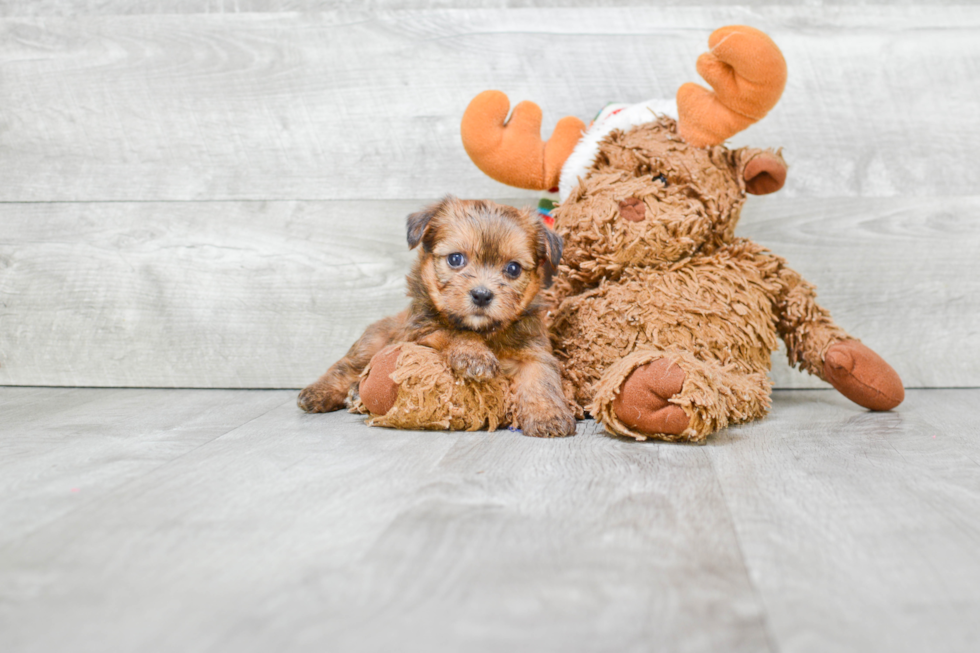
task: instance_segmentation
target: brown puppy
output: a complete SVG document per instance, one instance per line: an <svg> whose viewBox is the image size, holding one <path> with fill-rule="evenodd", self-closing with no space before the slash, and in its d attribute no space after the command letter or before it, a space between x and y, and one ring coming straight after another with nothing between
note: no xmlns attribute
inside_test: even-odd
<svg viewBox="0 0 980 653"><path fill-rule="evenodd" d="M483 381L503 374L510 380L514 399L514 420L526 435L542 437L566 436L575 433L575 420L562 391L558 366L551 349L539 290L548 286L561 257L562 238L546 227L536 213L484 201L463 201L447 195L440 203L407 217L407 238L410 249L423 246L407 280L411 306L401 313L372 324L346 354L318 380L299 393L298 405L307 412L325 412L339 409L371 358L387 345L399 342L414 342L440 351L455 375Z"/></svg>

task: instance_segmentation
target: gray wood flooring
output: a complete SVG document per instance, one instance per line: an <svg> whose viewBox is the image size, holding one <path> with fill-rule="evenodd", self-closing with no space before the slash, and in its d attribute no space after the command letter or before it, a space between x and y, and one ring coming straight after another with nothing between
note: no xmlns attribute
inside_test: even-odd
<svg viewBox="0 0 980 653"><path fill-rule="evenodd" d="M762 422L723 431L702 447L614 440L582 421L577 437L538 441L507 430L490 433L409 432L367 428L356 415L302 415L291 391L9 388L0 390L0 650L7 652L95 651L793 651L977 651L980 643L980 445L976 416L980 390L916 390L895 413L868 414L829 390L776 391L772 416Z"/></svg>

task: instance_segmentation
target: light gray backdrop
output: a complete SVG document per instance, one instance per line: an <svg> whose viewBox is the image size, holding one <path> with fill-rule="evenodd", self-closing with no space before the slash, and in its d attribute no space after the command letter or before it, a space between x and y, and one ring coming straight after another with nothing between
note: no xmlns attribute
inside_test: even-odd
<svg viewBox="0 0 980 653"><path fill-rule="evenodd" d="M566 113L588 120L607 102L672 96L681 82L698 80L693 66L713 27L742 22L767 31L783 49L790 69L785 97L768 118L734 138L733 145L782 146L791 168L787 186L777 195L749 199L739 231L782 254L813 283L840 323L892 362L909 387L980 386L980 127L980 8L927 1L875 7L851 3L719 3L472 1L329 2L276 0L141 2L122 0L0 0L0 384L211 387L302 387L340 356L369 322L404 306L404 215L447 192L520 204L534 202L535 194L510 189L481 175L459 144L458 121L470 98L490 87L543 106L546 133ZM819 386L777 358L773 376L780 387Z"/></svg>

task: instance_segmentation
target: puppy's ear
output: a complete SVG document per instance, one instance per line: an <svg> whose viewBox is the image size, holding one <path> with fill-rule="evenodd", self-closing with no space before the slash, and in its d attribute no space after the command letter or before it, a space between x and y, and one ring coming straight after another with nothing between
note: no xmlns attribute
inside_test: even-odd
<svg viewBox="0 0 980 653"><path fill-rule="evenodd" d="M543 221L540 221L541 244L543 249L541 260L544 270L544 287L551 287L553 277L556 272L562 256L563 248L563 241L561 236L545 225Z"/></svg>
<svg viewBox="0 0 980 653"><path fill-rule="evenodd" d="M415 248L423 239L430 225L431 220L445 208L447 204L456 200L454 196L448 195L441 200L441 201L422 210L411 214L406 218L407 234L407 240L410 250Z"/></svg>

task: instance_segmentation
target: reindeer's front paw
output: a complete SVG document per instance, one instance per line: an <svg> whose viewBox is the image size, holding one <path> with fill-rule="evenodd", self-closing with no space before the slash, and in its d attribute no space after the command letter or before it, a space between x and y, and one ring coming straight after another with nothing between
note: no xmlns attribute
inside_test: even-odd
<svg viewBox="0 0 980 653"><path fill-rule="evenodd" d="M320 413L334 411L343 407L347 396L347 391L319 383L314 383L302 390L298 396L297 405L307 413Z"/></svg>
<svg viewBox="0 0 980 653"><path fill-rule="evenodd" d="M494 378L500 371L499 361L491 351L475 349L460 349L449 353L448 360L450 366L454 372L463 377L479 381L484 381Z"/></svg>
<svg viewBox="0 0 980 653"><path fill-rule="evenodd" d="M515 421L525 435L533 437L561 437L574 435L576 431L576 424L574 416L569 407L565 403L558 404L530 398L523 401L518 407Z"/></svg>

